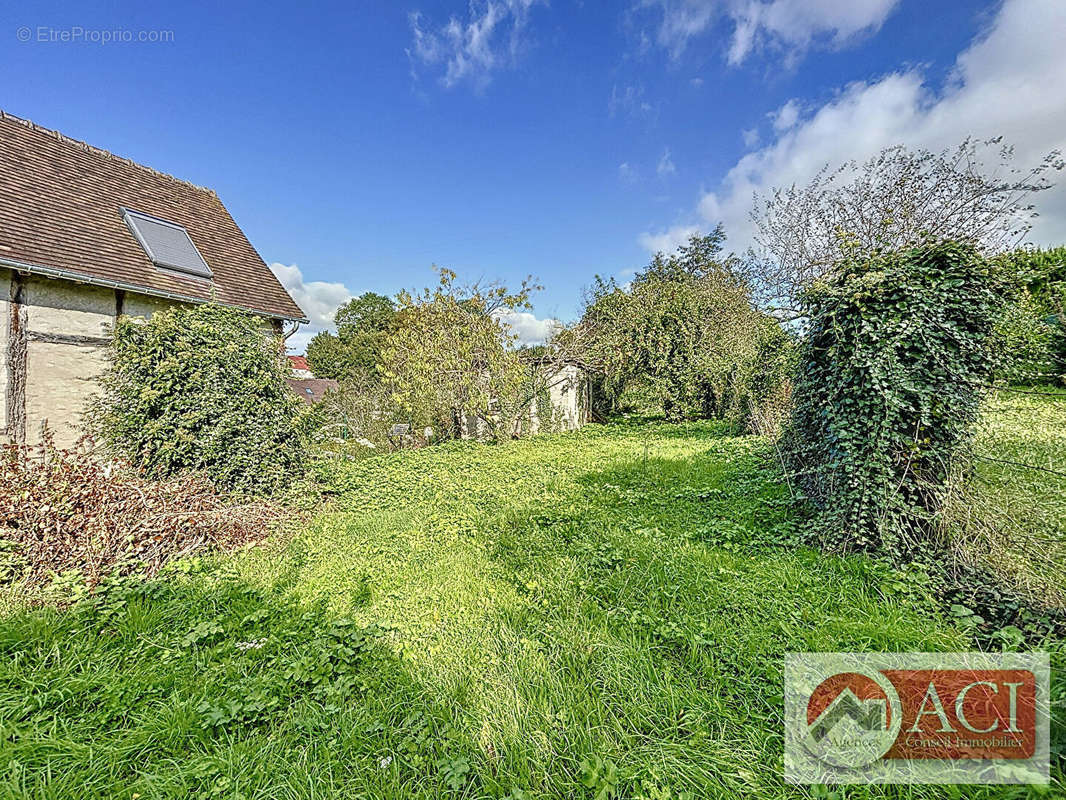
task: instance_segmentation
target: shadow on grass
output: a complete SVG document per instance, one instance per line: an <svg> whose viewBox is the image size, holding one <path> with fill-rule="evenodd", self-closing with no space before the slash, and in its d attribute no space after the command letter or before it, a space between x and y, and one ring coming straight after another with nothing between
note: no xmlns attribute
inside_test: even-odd
<svg viewBox="0 0 1066 800"><path fill-rule="evenodd" d="M98 592L65 610L42 608L15 613L0 622L0 793L13 797L87 798L92 797L438 797L468 789L499 789L484 782L492 770L477 768L482 751L455 720L454 709L464 697L437 697L418 684L389 648L389 632L336 617L321 603L298 603L281 587L266 590L248 585L222 568L209 567L146 582L131 578L105 583Z"/></svg>

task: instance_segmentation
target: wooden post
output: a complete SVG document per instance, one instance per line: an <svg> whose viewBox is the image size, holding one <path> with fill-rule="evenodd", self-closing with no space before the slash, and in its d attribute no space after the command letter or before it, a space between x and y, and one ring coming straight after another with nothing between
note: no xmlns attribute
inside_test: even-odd
<svg viewBox="0 0 1066 800"><path fill-rule="evenodd" d="M26 393L28 340L26 327L27 323L27 315L25 307L25 285L23 277L17 272L12 272L10 286L10 299L8 327L8 411L7 428L12 441L17 444L24 444L26 437Z"/></svg>

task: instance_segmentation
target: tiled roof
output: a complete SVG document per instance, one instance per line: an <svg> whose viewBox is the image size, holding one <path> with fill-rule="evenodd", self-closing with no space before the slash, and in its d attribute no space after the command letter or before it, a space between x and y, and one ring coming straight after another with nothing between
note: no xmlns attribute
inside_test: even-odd
<svg viewBox="0 0 1066 800"><path fill-rule="evenodd" d="M309 365L305 356L293 355L289 355L288 358L290 368L296 370L310 370Z"/></svg>
<svg viewBox="0 0 1066 800"><path fill-rule="evenodd" d="M336 381L329 379L304 379L288 378L287 382L294 392L305 402L311 404L319 402L323 399L327 392L338 389L340 384Z"/></svg>
<svg viewBox="0 0 1066 800"><path fill-rule="evenodd" d="M274 317L302 320L306 317L263 261L212 190L187 183L0 111L0 265L74 278L82 275L90 281L177 299L221 302ZM183 225L215 275L213 281L199 280L160 270L151 261L122 218L122 206Z"/></svg>

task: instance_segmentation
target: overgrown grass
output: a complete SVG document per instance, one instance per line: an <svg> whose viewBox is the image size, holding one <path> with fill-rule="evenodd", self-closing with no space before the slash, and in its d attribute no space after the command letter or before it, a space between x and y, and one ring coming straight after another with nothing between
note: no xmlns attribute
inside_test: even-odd
<svg viewBox="0 0 1066 800"><path fill-rule="evenodd" d="M980 420L974 449L977 456L974 474L961 483L947 511L960 551L988 567L1009 585L1017 585L1033 600L1066 609L1066 391L1041 387L1022 390L1029 393L1001 391L991 397Z"/></svg>
<svg viewBox="0 0 1066 800"><path fill-rule="evenodd" d="M799 546L799 524L759 442L709 424L632 424L485 447L467 442L373 458L323 471L334 501L303 534L227 558L186 562L152 583L122 582L64 612L48 609L14 613L0 623L0 789L11 797L478 798L710 798L807 796L808 790L782 785L782 659L788 651L952 651L971 647L965 635L938 617L922 586L864 558L835 559ZM855 787L846 797L1017 797L1028 790L1005 787Z"/></svg>

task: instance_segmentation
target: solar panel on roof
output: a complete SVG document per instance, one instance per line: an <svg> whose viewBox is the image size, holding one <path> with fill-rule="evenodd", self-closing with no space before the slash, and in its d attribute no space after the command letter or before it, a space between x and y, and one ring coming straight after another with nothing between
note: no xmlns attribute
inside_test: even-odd
<svg viewBox="0 0 1066 800"><path fill-rule="evenodd" d="M160 267L175 270L199 277L209 279L213 277L213 273L189 236L185 228L180 225L139 212L123 208L122 213L126 223L153 263Z"/></svg>

